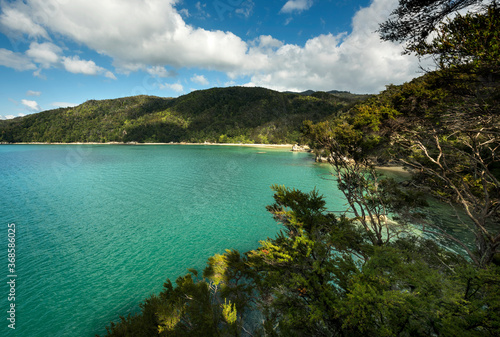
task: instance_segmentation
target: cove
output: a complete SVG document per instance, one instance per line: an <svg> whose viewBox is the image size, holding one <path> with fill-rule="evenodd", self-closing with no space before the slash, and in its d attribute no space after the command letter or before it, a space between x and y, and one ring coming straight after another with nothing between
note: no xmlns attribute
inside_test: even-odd
<svg viewBox="0 0 500 337"><path fill-rule="evenodd" d="M105 333L104 327L122 315L135 311L142 300L151 294L158 293L167 278L174 280L190 268L203 269L208 257L228 249L237 249L243 252L257 247L259 241L275 235L280 228L264 208L273 202L270 186L276 183L308 192L316 187L326 197L328 209L345 210L345 201L329 176L330 166L315 164L309 154L280 149L193 145L135 146L111 145L1 145L0 150L0 209L1 245L6 261L7 227L10 222L16 224L16 336L92 336ZM9 285L3 282L0 292L8 294ZM4 313L2 331L7 331L7 321Z"/></svg>

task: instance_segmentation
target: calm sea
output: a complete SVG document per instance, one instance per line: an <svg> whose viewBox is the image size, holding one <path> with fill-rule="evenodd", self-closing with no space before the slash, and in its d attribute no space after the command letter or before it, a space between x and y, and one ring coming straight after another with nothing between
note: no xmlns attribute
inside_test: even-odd
<svg viewBox="0 0 500 337"><path fill-rule="evenodd" d="M264 208L273 201L270 185L277 184L309 191L316 187L326 198L330 209L345 209L344 200L328 176L330 166L314 164L309 154L271 149L216 146L24 145L1 145L0 150L0 247L2 253L0 299L0 336L92 336L105 333L105 326L130 312L137 311L139 302L149 295L161 291L163 283L168 277L173 280L187 272L187 268L203 269L207 258L226 249L237 249L243 252L258 247L258 241L275 235L279 228ZM15 270L8 270L8 225L15 223ZM9 308L10 303L15 304L15 330L8 328ZM16 301L8 301L12 290Z"/></svg>

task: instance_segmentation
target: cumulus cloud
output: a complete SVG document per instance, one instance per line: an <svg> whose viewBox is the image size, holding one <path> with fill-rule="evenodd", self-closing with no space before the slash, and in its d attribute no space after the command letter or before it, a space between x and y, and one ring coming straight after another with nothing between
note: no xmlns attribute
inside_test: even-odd
<svg viewBox="0 0 500 337"><path fill-rule="evenodd" d="M127 67L131 65L154 66L170 65L176 67L201 67L225 71L239 66L245 57L247 45L242 39L230 32L211 31L187 25L173 6L176 2L172 0L151 0L146 7L143 1L130 1L110 0L105 2L85 0L60 1L56 0L25 0L31 11L48 18L44 26L52 32L68 37L114 59L116 68Z"/></svg>
<svg viewBox="0 0 500 337"><path fill-rule="evenodd" d="M79 73L87 75L96 75L105 69L98 67L93 61L85 60L81 60L78 55L72 57L64 57L62 62L66 70L72 73L78 74Z"/></svg>
<svg viewBox="0 0 500 337"><path fill-rule="evenodd" d="M126 73L142 70L158 77L168 77L171 73L164 67L181 68L198 68L225 72L233 80L246 75L252 79L247 85L257 85L282 90L320 90L337 89L358 92L375 92L382 89L385 84L402 82L414 78L418 63L415 58L400 55L402 50L399 45L387 42L381 42L375 30L397 4L397 0L373 0L369 7L361 9L353 19L351 34L325 34L311 38L303 45L288 44L268 36L263 36L253 41L244 41L233 33L193 27L187 24L175 6L178 0L147 0L147 7L144 1L134 1L108 0L104 2L95 0L74 0L70 1L52 0L19 0L14 3L6 4L0 19L4 28L20 31L20 26L10 19L15 11L20 12L33 36L43 38L46 31L54 36L62 36L112 58L116 71ZM56 55L64 69L76 73L114 77L113 73L98 66L92 61L81 60L77 56L69 57L61 56L51 42L35 43L30 48L31 59L15 53L17 69L33 69L33 62L43 65L51 65ZM299 12L310 8L313 2L308 0L290 0L281 8L284 13ZM0 64L10 62L5 60L0 49ZM175 84L178 91L183 89L181 84ZM29 34L26 28L23 33Z"/></svg>
<svg viewBox="0 0 500 337"><path fill-rule="evenodd" d="M138 64L156 66L168 64L177 67L204 67L222 70L229 67L235 67L245 55L247 44L231 32L213 31L191 27L184 22L181 15L173 7L175 0L151 0L146 7L143 1L131 1L109 0L105 2L84 0L61 1L57 0L26 0L35 13L51 18L44 25L51 31L68 37L118 61L116 65Z"/></svg>
<svg viewBox="0 0 500 337"><path fill-rule="evenodd" d="M165 67L161 66L155 66L153 67L148 67L146 68L146 72L153 76L161 78L174 77L176 76L176 72L174 71L167 70Z"/></svg>
<svg viewBox="0 0 500 337"><path fill-rule="evenodd" d="M283 13L302 12L302 11L310 9L314 1L310 0L288 0L282 8L280 12Z"/></svg>
<svg viewBox="0 0 500 337"><path fill-rule="evenodd" d="M41 110L41 108L37 102L35 101L23 99L21 100L21 104L25 106L26 109L32 112L37 112Z"/></svg>
<svg viewBox="0 0 500 337"><path fill-rule="evenodd" d="M68 71L74 73L79 73L89 75L102 75L111 79L116 79L115 75L110 71L96 65L94 61L88 60L81 60L78 56L68 57L62 56L63 52L62 48L50 42L46 42L40 43L36 42L32 42L24 54L16 53L6 49L0 48L0 65L12 68L20 71L29 70L35 70L34 76L44 78L41 73L43 69L49 69L55 67L62 67Z"/></svg>
<svg viewBox="0 0 500 337"><path fill-rule="evenodd" d="M378 28L378 23L383 21L389 14L396 4L396 0L375 0L369 7L361 9L355 16L352 23L353 29L349 35L345 33L336 35L330 34L321 35L307 41L304 47L295 45L285 44L271 52L263 52L267 46L266 40L262 40L253 49L261 51L265 54L265 68L249 74L251 81L246 85L253 86L262 86L280 90L296 90L300 91L308 89L321 90L329 90L333 89L346 90L358 93L372 93L382 90L386 84L403 82L415 77L418 67L416 58L400 54L402 50L401 46L390 42L382 42L374 31Z"/></svg>
<svg viewBox="0 0 500 337"><path fill-rule="evenodd" d="M178 93L182 93L184 90L184 86L183 88L182 84L178 83L170 84L166 83L164 84L159 84L160 89L165 89L172 90Z"/></svg>
<svg viewBox="0 0 500 337"><path fill-rule="evenodd" d="M0 66L4 66L7 67L12 68L19 71L32 70L36 69L36 65L27 57L23 54L19 53L16 53L6 49L0 48Z"/></svg>
<svg viewBox="0 0 500 337"><path fill-rule="evenodd" d="M62 49L56 45L52 43L46 42L44 43L32 42L29 48L26 52L26 55L30 57L33 61L40 64L44 68L49 68L56 64L60 61L60 54L62 53Z"/></svg>
<svg viewBox="0 0 500 337"><path fill-rule="evenodd" d="M191 79L192 82L197 83L201 85L208 85L209 83L209 81L204 77L206 76L201 75L197 75L195 74Z"/></svg>
<svg viewBox="0 0 500 337"><path fill-rule="evenodd" d="M96 75L102 74L106 77L113 79L116 79L115 75L111 72L101 67L96 65L94 61L90 60L83 60L78 57L80 56L75 56L71 57L63 57L62 63L65 69L70 72L75 74Z"/></svg>
<svg viewBox="0 0 500 337"><path fill-rule="evenodd" d="M0 16L0 30L10 35L25 34L33 38L42 37L49 40L49 35L45 29L33 19L36 15L30 6L20 1L8 4L1 3L5 5ZM40 15L37 19L44 19Z"/></svg>
<svg viewBox="0 0 500 337"><path fill-rule="evenodd" d="M26 92L26 96L40 96L42 93L39 91L35 91L29 90Z"/></svg>

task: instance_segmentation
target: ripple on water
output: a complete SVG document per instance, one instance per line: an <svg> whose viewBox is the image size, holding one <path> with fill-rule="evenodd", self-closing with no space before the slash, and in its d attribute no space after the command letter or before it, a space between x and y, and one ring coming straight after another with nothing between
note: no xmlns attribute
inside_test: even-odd
<svg viewBox="0 0 500 337"><path fill-rule="evenodd" d="M106 332L104 326L133 310L147 296L160 291L167 277L173 280L187 272L188 267L203 268L208 257L229 247L243 251L257 247L258 241L274 235L278 228L264 207L273 201L270 186L276 183L307 190L319 187L331 203L343 204L330 183L320 178L329 168L310 165L308 154L295 154L284 151L268 151L257 155L258 149L247 148L170 146L166 147L84 146L78 148L67 146L0 146L0 191L0 221L16 222L18 230L19 323L16 336L92 336ZM1 285L0 290L5 292L7 285Z"/></svg>

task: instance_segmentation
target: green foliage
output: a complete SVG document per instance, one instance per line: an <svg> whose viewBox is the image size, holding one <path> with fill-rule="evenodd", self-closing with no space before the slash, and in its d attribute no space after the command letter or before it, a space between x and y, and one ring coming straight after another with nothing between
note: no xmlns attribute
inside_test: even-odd
<svg viewBox="0 0 500 337"><path fill-rule="evenodd" d="M268 143L295 143L300 135L299 130L303 120L310 119L316 122L333 115L351 106L353 101L365 97L349 94L340 97L325 93L320 97L281 93L263 88L234 88L217 88L193 92L175 99L145 96L126 97L113 100L88 101L78 107L52 110L10 120L0 121L0 142L14 143L21 142L158 142L166 143L173 142Z"/></svg>
<svg viewBox="0 0 500 337"><path fill-rule="evenodd" d="M445 18L454 16L458 12L468 8L472 11L478 11L476 5L495 3L495 1L473 0L456 0L451 2L447 0L400 0L398 6L391 14L387 21L380 24L379 32L383 40L391 41L406 42L407 50L415 47L422 43L437 30L439 25Z"/></svg>
<svg viewBox="0 0 500 337"><path fill-rule="evenodd" d="M476 12L463 15L459 14L455 17L445 23L440 24L437 35L431 42L425 42L412 48L411 50L422 56L430 54L437 56L440 67L444 69L452 67L466 67L476 71L485 71L494 72L498 75L500 68L500 8L495 2L487 8L486 12Z"/></svg>
<svg viewBox="0 0 500 337"><path fill-rule="evenodd" d="M273 185L275 203L267 207L284 229L275 238L262 241L259 248L244 254L233 251L214 255L209 261L201 279L195 271L177 279L176 286L167 281L163 292L148 299L141 305L141 314L124 319L108 328L108 336L383 336L412 336L447 335L473 336L496 335L500 332L500 268L492 264L484 269L477 269L460 256L438 246L435 242L411 237L396 239L383 246L373 246L363 229L344 217L339 218L326 211L324 198L315 191L308 193Z"/></svg>
<svg viewBox="0 0 500 337"><path fill-rule="evenodd" d="M379 131L379 127L383 120L385 120L389 118L394 119L399 113L392 106L372 103L370 104L364 104L358 105L353 108L353 119L351 124L356 128L359 129L367 127L374 131Z"/></svg>
<svg viewBox="0 0 500 337"><path fill-rule="evenodd" d="M389 86L379 95L357 105L331 123L305 124L304 135L310 145L316 152L329 157L329 161L339 167L343 165L342 170L353 174L343 175L341 189L347 193L351 208L363 202L362 193L354 188L359 185L366 194L372 190L369 184L359 184L364 181L359 172L344 164L345 158L365 167L392 161L413 169L414 176L411 185L421 189L463 210L467 218L459 219L462 225L468 227L475 236L475 251L435 225L430 223L424 230L440 235L444 235L460 244L474 263L483 268L491 263L500 253L500 233L498 226L500 219L500 160L498 156L500 145L500 119L499 52L500 11L497 3L493 2L473 13L455 15L452 19L436 24L444 18L442 14L451 13L474 2L462 1L455 2L410 0L401 2L395 13L399 20L383 24L388 39L395 40L401 39L409 42L408 49L422 56L430 54L438 60L441 69L399 86ZM383 205L387 202L397 205L397 199L407 202L411 200L397 192L394 197L373 199L373 204ZM418 212L409 212L399 219L418 217ZM412 25L416 25L416 31L425 35L414 35L407 29ZM435 30L435 34L427 41L424 36ZM363 205L362 209L369 210L370 205ZM419 26L418 17L424 22ZM409 14L415 12L416 18Z"/></svg>
<svg viewBox="0 0 500 337"><path fill-rule="evenodd" d="M224 319L227 323L231 325L237 322L237 314L236 305L230 301L228 302L230 303L226 303L227 299L226 298L224 304L222 304L222 314Z"/></svg>

